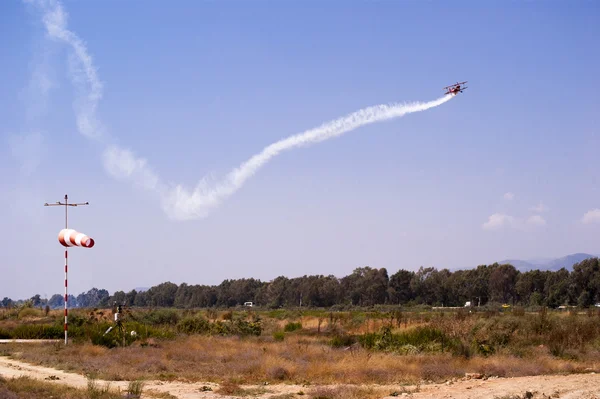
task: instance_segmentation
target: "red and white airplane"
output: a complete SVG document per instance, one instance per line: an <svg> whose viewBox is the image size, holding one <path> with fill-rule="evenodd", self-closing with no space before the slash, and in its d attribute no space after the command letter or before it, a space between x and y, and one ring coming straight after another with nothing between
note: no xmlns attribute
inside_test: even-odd
<svg viewBox="0 0 600 399"><path fill-rule="evenodd" d="M445 94L451 94L456 95L460 92L463 93L461 92L467 88L468 87L463 87L460 85L467 83L467 81L463 82L457 82L456 84L445 87L443 88L446 90Z"/></svg>

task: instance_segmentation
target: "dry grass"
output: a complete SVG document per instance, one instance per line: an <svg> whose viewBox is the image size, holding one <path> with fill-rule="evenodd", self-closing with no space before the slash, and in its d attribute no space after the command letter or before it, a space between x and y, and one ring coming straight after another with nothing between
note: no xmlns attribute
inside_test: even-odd
<svg viewBox="0 0 600 399"><path fill-rule="evenodd" d="M26 377L22 377L7 379L0 377L0 398L5 399L100 399L122 399L123 395L113 392L106 392L98 388L78 389L62 385L40 381Z"/></svg>
<svg viewBox="0 0 600 399"><path fill-rule="evenodd" d="M339 386L337 387L319 387L312 389L307 392L311 399L379 399L392 393L382 388L350 386Z"/></svg>
<svg viewBox="0 0 600 399"><path fill-rule="evenodd" d="M17 344L10 344L10 353L19 352L18 358L30 362L70 370L96 373L99 378L117 380L153 379L222 382L242 384L279 383L283 382L321 384L333 384L341 382L351 382L355 384L415 384L422 380L443 381L448 378L461 377L468 371L505 377L582 371L597 364L597 357L584 362L553 357L547 350L540 349L526 359L508 355L466 358L443 354L396 355L391 353L368 351L360 348L344 349L334 349L324 344L318 337L287 336L284 342L276 342L263 338L248 338L193 336L162 342L155 346L136 346L108 349L88 344L59 347L52 345L21 346Z"/></svg>
<svg viewBox="0 0 600 399"><path fill-rule="evenodd" d="M363 384L418 384L422 381L440 382L472 372L501 377L580 372L591 369L597 370L600 360L600 326L597 315L539 314L485 314L473 315L463 312L443 314L408 312L397 315L360 312L323 312L319 314L296 314L290 313L276 316L262 316L263 335L242 337L233 336L183 335L173 339L149 340L142 345L138 342L126 347L108 348L87 343L72 343L67 346L53 344L30 346L15 344L3 345L0 352L29 362L63 369L95 374L100 378L111 380L149 379L218 382L230 384L221 388L223 393L241 384L284 383L321 385L342 383ZM377 344L378 350L366 350L359 344L345 344L338 348L330 346L331 337L379 333L384 326L391 326L391 333L405 333L427 325L455 343L450 352L440 350L438 342L424 342L424 346L434 350L421 352L413 345L402 345L413 349L404 352L396 347ZM186 312L186 316L202 314L211 320L240 317L229 312ZM110 316L110 312L80 312L81 317L103 319ZM0 329L16 327L25 320L0 320ZM286 324L299 322L302 327L292 332L284 332ZM283 340L274 340L273 333L279 333ZM339 395L333 391L325 395ZM165 328L174 328L168 322Z"/></svg>
<svg viewBox="0 0 600 399"><path fill-rule="evenodd" d="M222 395L233 395L237 397L255 396L264 394L271 392L265 388L260 387L258 388L242 388L239 384L229 381L224 381L220 386L215 392Z"/></svg>

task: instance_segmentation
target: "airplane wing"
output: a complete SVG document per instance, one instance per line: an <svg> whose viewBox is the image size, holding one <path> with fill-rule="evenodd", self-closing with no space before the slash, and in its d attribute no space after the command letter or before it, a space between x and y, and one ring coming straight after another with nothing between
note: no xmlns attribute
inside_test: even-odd
<svg viewBox="0 0 600 399"><path fill-rule="evenodd" d="M467 83L467 81L463 81L465 82L458 82L449 86L444 87L444 89L451 88L451 87L455 87L462 84Z"/></svg>

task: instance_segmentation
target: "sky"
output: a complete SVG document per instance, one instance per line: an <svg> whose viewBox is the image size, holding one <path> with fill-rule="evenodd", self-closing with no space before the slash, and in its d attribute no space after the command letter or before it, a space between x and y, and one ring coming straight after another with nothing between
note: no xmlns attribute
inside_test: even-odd
<svg viewBox="0 0 600 399"><path fill-rule="evenodd" d="M93 237L95 247L69 249L69 293L76 295L95 287L113 292L169 282L195 284L219 284L223 279L292 277L318 274L344 276L361 266L385 267L390 275L401 269L416 270L421 266L456 269L503 260L563 256L575 252L600 253L600 187L598 178L600 59L600 3L591 1L511 2L362 1L231 1L223 2L180 0L165 7L163 1L93 1L11 0L0 3L0 120L0 216L2 227L0 297L27 298L37 294L47 298L64 290L64 252L56 237L64 225L64 208L42 206L68 197L70 202L89 202L88 206L69 208L69 227ZM244 166L245 162L279 140L313 129L364 108L381 104L425 103L443 98L443 86L466 80L469 89L438 106L340 131L335 137L285 149L274 147Z"/></svg>

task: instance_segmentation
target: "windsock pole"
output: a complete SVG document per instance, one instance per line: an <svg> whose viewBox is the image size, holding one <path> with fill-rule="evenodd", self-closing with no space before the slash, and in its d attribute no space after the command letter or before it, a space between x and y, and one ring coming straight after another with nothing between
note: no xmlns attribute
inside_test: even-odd
<svg viewBox="0 0 600 399"><path fill-rule="evenodd" d="M65 247L65 280L64 293L65 291L64 298L64 327L65 345L67 344L68 338L68 282L68 251Z"/></svg>
<svg viewBox="0 0 600 399"><path fill-rule="evenodd" d="M68 342L68 252L67 245L65 245L64 262L65 281L64 286L64 340L65 346ZM81 203L68 203L68 197L66 193L64 197L65 203L58 201L54 204L45 203L44 206L64 206L65 210L65 231L69 230L68 229L68 206L89 205L89 202Z"/></svg>

